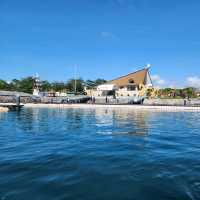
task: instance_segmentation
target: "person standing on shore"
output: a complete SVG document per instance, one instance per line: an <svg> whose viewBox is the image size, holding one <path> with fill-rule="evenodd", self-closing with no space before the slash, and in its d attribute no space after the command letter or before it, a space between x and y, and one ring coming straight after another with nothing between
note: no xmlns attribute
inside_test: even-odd
<svg viewBox="0 0 200 200"><path fill-rule="evenodd" d="M95 103L95 97L92 97L92 101L94 105Z"/></svg>

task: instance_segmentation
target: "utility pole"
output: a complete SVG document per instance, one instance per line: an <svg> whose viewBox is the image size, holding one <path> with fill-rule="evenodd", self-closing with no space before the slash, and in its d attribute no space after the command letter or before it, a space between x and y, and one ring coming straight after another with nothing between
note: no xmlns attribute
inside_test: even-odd
<svg viewBox="0 0 200 200"><path fill-rule="evenodd" d="M77 77L77 65L75 65L74 76L74 91L75 95L77 91L77 79L76 81Z"/></svg>

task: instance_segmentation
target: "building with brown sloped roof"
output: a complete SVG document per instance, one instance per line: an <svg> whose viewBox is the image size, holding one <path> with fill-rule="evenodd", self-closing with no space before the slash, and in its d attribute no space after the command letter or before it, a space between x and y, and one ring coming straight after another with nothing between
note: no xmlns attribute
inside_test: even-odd
<svg viewBox="0 0 200 200"><path fill-rule="evenodd" d="M145 95L146 90L148 87L152 87L152 82L149 71L149 68L145 68L129 74L109 81L105 84L98 86L97 89L92 92L92 96L113 96L118 97L116 96L125 97L135 97L141 95Z"/></svg>
<svg viewBox="0 0 200 200"><path fill-rule="evenodd" d="M109 81L109 83L117 85L119 88L124 87L135 86L139 86L141 84L145 85L147 84L151 84L152 86L152 82L150 77L149 70L148 68L144 68L144 69L134 72L124 76L122 76L113 80Z"/></svg>
<svg viewBox="0 0 200 200"><path fill-rule="evenodd" d="M115 95L118 96L138 96L141 92L143 96L145 92L146 91L140 91L145 89L143 88L152 87L152 83L149 71L149 68L145 68L143 69L142 69L124 76L120 77L109 82L110 84L114 84L117 89L115 92Z"/></svg>

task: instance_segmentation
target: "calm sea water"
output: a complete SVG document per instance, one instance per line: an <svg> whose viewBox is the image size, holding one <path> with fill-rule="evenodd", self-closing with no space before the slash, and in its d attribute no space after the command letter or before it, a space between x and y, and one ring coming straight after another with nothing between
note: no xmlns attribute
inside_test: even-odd
<svg viewBox="0 0 200 200"><path fill-rule="evenodd" d="M166 112L136 111L117 109L66 109L62 110L56 109L25 109L19 112L0 113L0 200L63 200L67 199L100 200L166 200L177 200L200 199L200 113L190 112Z"/></svg>

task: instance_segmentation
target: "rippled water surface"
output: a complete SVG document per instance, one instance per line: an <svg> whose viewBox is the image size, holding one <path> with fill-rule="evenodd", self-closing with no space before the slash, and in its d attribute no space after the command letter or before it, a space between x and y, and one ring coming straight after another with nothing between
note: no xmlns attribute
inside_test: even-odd
<svg viewBox="0 0 200 200"><path fill-rule="evenodd" d="M200 113L194 112L166 112L136 111L125 109L104 109L100 108L94 109L35 109L25 109L19 112L0 113L0 200L63 200L67 199L100 200L122 200L177 200L200 199Z"/></svg>

